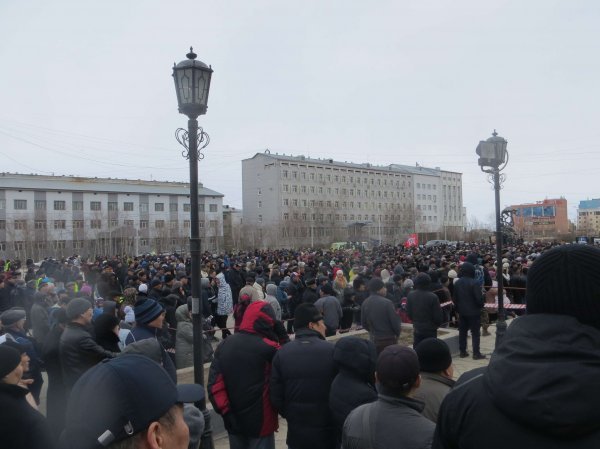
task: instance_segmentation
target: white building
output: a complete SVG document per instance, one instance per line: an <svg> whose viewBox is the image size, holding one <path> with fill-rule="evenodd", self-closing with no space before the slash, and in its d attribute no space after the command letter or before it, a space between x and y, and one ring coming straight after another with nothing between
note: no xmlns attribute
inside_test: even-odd
<svg viewBox="0 0 600 449"><path fill-rule="evenodd" d="M0 173L0 257L37 259L48 256L61 256L75 253L83 255L141 254L145 253L186 252L189 246L190 216L189 183L64 176L49 176ZM223 195L199 185L200 232L203 250L218 251L222 249L222 201Z"/></svg>
<svg viewBox="0 0 600 449"><path fill-rule="evenodd" d="M448 227L453 226L462 231L464 224L462 204L461 174L422 167L410 167L401 165L375 166L369 163L359 164L335 161L331 159L313 159L302 156L274 155L266 152L242 161L244 234L252 246L273 247L325 246L335 241L368 241L388 243L401 243L412 232L424 233L423 238L442 237L448 233Z"/></svg>

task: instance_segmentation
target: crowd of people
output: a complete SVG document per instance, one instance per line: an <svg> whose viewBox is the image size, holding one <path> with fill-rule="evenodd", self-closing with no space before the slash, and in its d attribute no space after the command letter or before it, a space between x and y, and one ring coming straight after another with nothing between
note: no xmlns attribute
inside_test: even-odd
<svg viewBox="0 0 600 449"><path fill-rule="evenodd" d="M552 321L558 334L571 324L581 358L599 345L600 295L600 250L588 246L540 243L506 247L501 260L495 260L493 245L466 244L455 247L381 247L370 250L260 250L221 255L203 254L200 276L205 362L212 362L206 391L215 411L223 416L231 448L273 448L279 415L287 419L289 448L435 447L473 447L483 445L472 422L485 420L485 413L473 418L466 403L511 421L517 435L524 426L531 441L545 441L545 447L563 447L555 441L598 442L598 422L575 411L576 419L566 420L537 402L562 400L576 408L583 399L577 386L569 384L573 397L551 390L539 393L524 364L548 371L552 353L566 362L550 377L570 381L564 369L569 363L598 375L593 359L568 359L556 338L553 347L527 330L545 332ZM201 414L191 404L200 393L177 387L177 369L193 365L190 259L176 255L116 256L87 260L77 255L63 260L46 259L41 263L2 260L0 278L0 393L2 397L0 433L10 430L12 447L151 447L161 436L197 449L203 425ZM460 357L470 357L467 346L470 333L473 359L487 358L478 347L497 315L497 303L523 305L506 311L513 316L528 313L511 324L504 344L495 353L488 370L454 386L451 354L445 342L436 338L439 327L458 327ZM509 369L522 370L521 382L513 381L514 386L531 394L526 400L500 386ZM172 394L145 407L141 395L162 382ZM161 375L149 380L143 370L132 367L145 359L160 367ZM46 417L38 412L44 369L48 379ZM401 323L412 323L412 347L400 343ZM366 329L369 339L345 335L334 345L326 337ZM119 373L126 385L117 387L104 379L107 372ZM546 359L530 363L514 354L535 356L538 347ZM87 403L95 426L80 418ZM539 423L525 416L530 409L542 415ZM512 413L506 397L520 404L520 411ZM505 298L496 298L498 281L505 287ZM484 401L480 397L492 390L497 400ZM123 446L118 442L136 436L135 445ZM123 416L114 416L118 407L126 409ZM189 429L176 428L181 421Z"/></svg>

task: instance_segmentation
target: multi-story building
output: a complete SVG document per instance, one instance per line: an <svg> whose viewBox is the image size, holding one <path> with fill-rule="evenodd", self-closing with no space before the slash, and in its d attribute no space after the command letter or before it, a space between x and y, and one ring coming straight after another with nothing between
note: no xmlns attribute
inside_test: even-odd
<svg viewBox="0 0 600 449"><path fill-rule="evenodd" d="M579 204L577 214L577 235L594 236L600 236L600 199L592 199L590 200L582 200Z"/></svg>
<svg viewBox="0 0 600 449"><path fill-rule="evenodd" d="M547 199L533 203L529 203L509 206L508 209L513 211L513 226L517 236L527 241L561 238L569 234L569 224L567 208L567 201L564 197L557 199Z"/></svg>
<svg viewBox="0 0 600 449"><path fill-rule="evenodd" d="M245 243L243 238L242 227L243 219L242 214L242 210L227 205L223 205L223 233L224 247L225 251L229 252L233 250L243 248Z"/></svg>
<svg viewBox="0 0 600 449"><path fill-rule="evenodd" d="M434 169L394 165L376 166L369 163L359 164L298 156L274 155L266 152L242 161L243 204L244 232L251 245L272 247L323 246L335 241L371 241L387 243L400 243L408 234L413 232L443 235L445 224L462 223L457 226L463 229L461 175ZM448 220L449 207L444 208L444 198L457 209L458 218L452 222ZM449 195L452 191L448 186L459 186L455 195Z"/></svg>
<svg viewBox="0 0 600 449"><path fill-rule="evenodd" d="M465 230L466 222L466 213L463 206L462 195L462 173L445 171L437 167L433 169L420 166L421 165L412 166L393 164L392 167L402 172L413 174L414 198L417 224L416 228L418 233L422 233L428 236L434 233L436 238L458 240Z"/></svg>
<svg viewBox="0 0 600 449"><path fill-rule="evenodd" d="M175 252L188 252L190 228L190 213L189 184L184 183L66 176L52 176L0 173L0 257L39 259L48 256L56 257L76 253L86 256L120 254L133 254ZM223 246L222 217L222 201L223 195L200 185L199 201L200 229L203 250L219 251Z"/></svg>

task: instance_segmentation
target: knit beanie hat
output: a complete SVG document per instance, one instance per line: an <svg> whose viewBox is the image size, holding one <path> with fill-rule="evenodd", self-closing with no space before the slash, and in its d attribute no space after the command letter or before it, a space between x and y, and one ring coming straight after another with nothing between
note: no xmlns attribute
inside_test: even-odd
<svg viewBox="0 0 600 449"><path fill-rule="evenodd" d="M526 297L527 313L543 313L567 315L572 316L582 323L600 328L600 262L600 249L585 245L562 245L543 253L532 265L528 272Z"/></svg>
<svg viewBox="0 0 600 449"><path fill-rule="evenodd" d="M151 322L156 319L159 315L163 313L163 309L161 305L151 298L146 298L148 299L143 299L137 302L134 307L134 312L137 323L142 324L147 324Z"/></svg>
<svg viewBox="0 0 600 449"><path fill-rule="evenodd" d="M199 409L192 404L187 403L183 405L183 418L189 429L189 448L197 449L200 445L201 437L205 427L205 423L204 418Z"/></svg>
<svg viewBox="0 0 600 449"><path fill-rule="evenodd" d="M3 343L0 347L0 379L2 379L7 375L13 371L21 362L21 355L18 350Z"/></svg>
<svg viewBox="0 0 600 449"><path fill-rule="evenodd" d="M444 341L436 338L427 338L419 343L415 349L418 357L421 371L435 373L443 371L449 367L452 363L452 359L449 347Z"/></svg>
<svg viewBox="0 0 600 449"><path fill-rule="evenodd" d="M73 298L68 304L66 310L67 317L70 321L75 319L86 312L87 310L93 308L89 300L82 298Z"/></svg>

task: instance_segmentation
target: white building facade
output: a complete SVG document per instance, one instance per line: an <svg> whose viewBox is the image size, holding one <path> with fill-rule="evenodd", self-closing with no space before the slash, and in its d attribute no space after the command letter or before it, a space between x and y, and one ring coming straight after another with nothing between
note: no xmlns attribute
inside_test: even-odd
<svg viewBox="0 0 600 449"><path fill-rule="evenodd" d="M396 244L404 241L407 235L414 232L424 233L423 238L444 236L444 226L454 225L463 229L461 175L436 169L396 165L378 166L334 161L330 159L314 159L303 156L290 156L259 153L253 157L242 161L244 233L256 247L326 246L335 241L366 241ZM449 211L460 205L460 218L451 221Z"/></svg>
<svg viewBox="0 0 600 449"><path fill-rule="evenodd" d="M147 253L188 252L190 229L190 211L189 184L185 183L63 176L28 175L0 173L0 258L35 259L76 254L86 256L125 254L134 255ZM223 195L199 185L200 232L203 250L219 251L223 245L222 204Z"/></svg>

